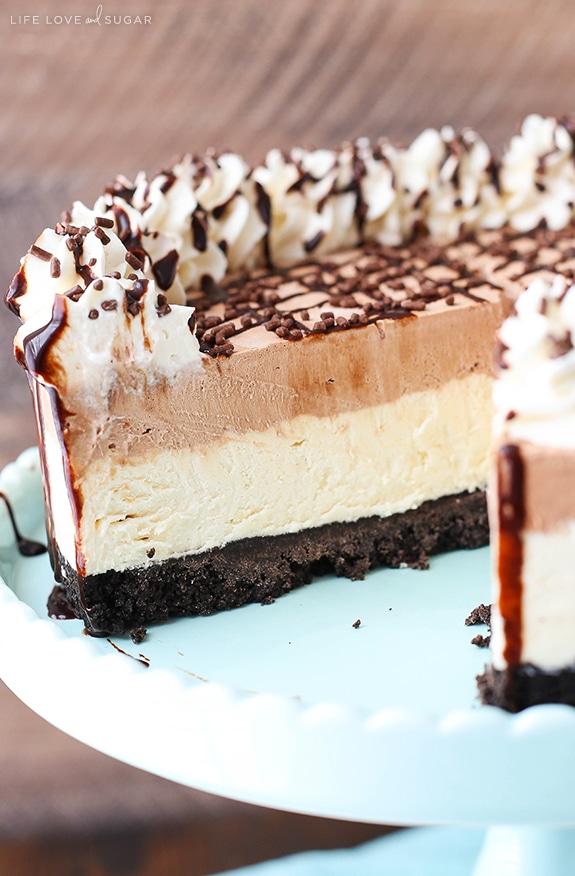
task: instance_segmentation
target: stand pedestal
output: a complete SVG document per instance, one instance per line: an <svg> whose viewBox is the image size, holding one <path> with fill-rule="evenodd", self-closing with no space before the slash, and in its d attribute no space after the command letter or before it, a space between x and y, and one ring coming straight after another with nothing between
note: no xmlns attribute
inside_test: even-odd
<svg viewBox="0 0 575 876"><path fill-rule="evenodd" d="M207 617L178 619L151 627L143 644L85 637L81 621L49 619L45 604L54 582L47 556L21 557L7 513L0 507L0 677L32 709L66 733L119 760L201 790L270 807L362 822L447 827L409 831L338 857L325 872L396 876L559 876L575 875L575 832L564 826L575 825L575 708L558 705L537 706L515 716L476 703L475 676L483 670L486 656L472 646L464 620L474 606L489 599L489 553L487 549L435 556L428 571L378 570L361 582L326 577L267 606L253 605ZM9 497L24 536L43 538L42 484L36 452L24 454L0 474L0 487ZM338 860L350 862L354 862L343 872Z"/></svg>
<svg viewBox="0 0 575 876"><path fill-rule="evenodd" d="M453 876L571 876L575 871L575 830L536 827L498 826L487 830L467 828L421 828L411 829L372 841L353 849L303 853L236 871L233 876L283 876L336 876Z"/></svg>
<svg viewBox="0 0 575 876"><path fill-rule="evenodd" d="M575 830L571 828L551 828L532 826L498 826L490 828L487 832L483 847L471 876L571 876L575 871Z"/></svg>

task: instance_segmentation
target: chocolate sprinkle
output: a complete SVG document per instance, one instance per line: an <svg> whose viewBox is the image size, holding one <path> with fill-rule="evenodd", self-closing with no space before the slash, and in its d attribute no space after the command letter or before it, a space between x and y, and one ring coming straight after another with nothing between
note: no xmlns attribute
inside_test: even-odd
<svg viewBox="0 0 575 876"><path fill-rule="evenodd" d="M66 292L65 296L73 301L78 301L85 291L83 287L76 285Z"/></svg>
<svg viewBox="0 0 575 876"><path fill-rule="evenodd" d="M110 243L111 239L103 230L101 227L97 226L94 229L94 233L96 237L100 240L103 245L106 245ZM126 259L127 261L127 256Z"/></svg>
<svg viewBox="0 0 575 876"><path fill-rule="evenodd" d="M446 282L446 276L455 275L458 294L478 302L484 301L481 297L468 291L475 285L476 278L468 273L465 264L449 259L444 249L423 240L415 243L408 249L386 247L371 243L352 251L346 256L340 255L272 271L258 270L251 273L244 272L224 280L220 305L217 298L205 293L211 287L205 279L202 284L204 295L191 293L190 302L196 308L198 323L197 335L202 351L213 356L230 354L230 346L223 346L224 336L211 329L223 318L228 322L234 321L236 335L261 326L282 341L300 340L309 335L359 328L383 319L404 319L425 310L430 303L453 296L454 283ZM426 275L424 270L437 266L446 266L437 281ZM315 307L310 307L306 298L309 294L316 298ZM305 306L299 307L299 298Z"/></svg>
<svg viewBox="0 0 575 876"><path fill-rule="evenodd" d="M481 304L506 291L515 295L530 282L534 273L544 271L552 275L562 275L573 283L573 270L568 266L575 253L572 243L574 229L572 225L559 231L538 228L531 232L518 232L509 228L499 229L496 235L488 231L466 234L445 248L424 236L402 246L388 246L370 242L348 252L314 259L285 268L259 268L229 276L218 285L207 275L201 278L201 290L189 293L189 303L196 307L197 335L203 352L213 356L220 355L215 333L206 331L220 320L235 321L236 335L262 327L284 342L298 340L314 334L357 329L383 320L415 318L439 302L450 307L467 301ZM561 257L551 265L537 263L536 252L543 247L554 247ZM551 342L558 356L570 348L571 338ZM523 265L518 280L510 275L509 266ZM288 307L294 322L288 325L285 321ZM230 355L228 346L220 353Z"/></svg>
<svg viewBox="0 0 575 876"><path fill-rule="evenodd" d="M49 261L53 258L53 254L34 244L29 248L28 252L32 255L38 258L43 261Z"/></svg>
<svg viewBox="0 0 575 876"><path fill-rule="evenodd" d="M142 308L141 300L148 288L149 282L147 279L140 279L133 281L133 286L129 289L126 289L126 309L132 316L136 316Z"/></svg>
<svg viewBox="0 0 575 876"><path fill-rule="evenodd" d="M114 227L114 220L110 218L106 217L96 217L94 221L96 226L99 227L106 228L110 229Z"/></svg>
<svg viewBox="0 0 575 876"><path fill-rule="evenodd" d="M142 270L143 266L143 262L132 252L127 252L125 255L125 260L130 266L136 270Z"/></svg>
<svg viewBox="0 0 575 876"><path fill-rule="evenodd" d="M171 308L165 295L161 294L158 294L157 299L156 310L158 317L163 317L171 312Z"/></svg>

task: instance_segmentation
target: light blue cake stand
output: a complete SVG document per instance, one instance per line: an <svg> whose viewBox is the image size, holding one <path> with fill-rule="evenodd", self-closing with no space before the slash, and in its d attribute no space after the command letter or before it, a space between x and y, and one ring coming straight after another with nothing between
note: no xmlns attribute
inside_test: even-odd
<svg viewBox="0 0 575 876"><path fill-rule="evenodd" d="M84 635L79 620L55 621L47 617L46 601L54 583L47 557L23 558L17 552L8 513L0 506L0 676L19 697L45 719L81 741L124 762L202 790L266 806L343 819L389 824L442 827L396 834L353 852L340 852L314 873L379 873L390 876L572 876L575 865L575 708L541 705L514 716L477 704L474 675L482 671L487 653L469 644L473 635L485 629L465 627L464 619L475 606L490 599L488 549L435 557L428 572L381 570L358 582L323 578L266 606L255 605L205 618L184 619L152 627L142 645L127 639L92 639ZM9 496L23 534L42 540L44 512L37 454L29 450L0 474L0 489ZM304 857L264 866L305 866Z"/></svg>

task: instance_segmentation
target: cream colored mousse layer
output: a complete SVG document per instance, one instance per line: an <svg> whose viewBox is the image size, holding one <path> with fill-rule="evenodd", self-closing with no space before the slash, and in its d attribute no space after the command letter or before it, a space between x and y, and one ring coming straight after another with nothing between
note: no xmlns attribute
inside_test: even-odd
<svg viewBox="0 0 575 876"><path fill-rule="evenodd" d="M305 413L261 431L250 431L207 444L191 453L186 448L163 449L118 463L109 455L93 461L82 478L81 546L88 574L148 564L150 547L155 561L219 547L231 541L256 536L273 536L334 522L348 522L375 515L383 517L417 507L425 501L483 486L487 477L488 445L484 429L479 426L489 410L490 382L488 375L476 374L450 381L437 389L410 393L389 403L324 418ZM455 441L460 448L456 456L451 453ZM106 483L104 496L99 485Z"/></svg>
<svg viewBox="0 0 575 876"><path fill-rule="evenodd" d="M517 313L506 321L501 331L503 367L495 388L496 416L495 429L496 451L500 458L512 446L521 470L519 477L516 466L502 482L494 482L490 506L494 569L494 603L492 611L492 659L495 669L505 669L510 665L531 664L545 672L575 666L575 594L574 579L575 559L575 445L575 358L570 333L575 327L575 287L568 288L564 280L556 279L552 285L537 280L517 302ZM506 514L505 501L510 495L520 522L513 536L517 546L513 562L500 562L507 548L500 516Z"/></svg>

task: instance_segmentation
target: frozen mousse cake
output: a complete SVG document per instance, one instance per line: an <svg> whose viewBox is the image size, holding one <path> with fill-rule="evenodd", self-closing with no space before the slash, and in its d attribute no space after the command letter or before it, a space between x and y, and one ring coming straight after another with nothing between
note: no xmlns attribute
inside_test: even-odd
<svg viewBox="0 0 575 876"><path fill-rule="evenodd" d="M359 140L335 150L272 152L254 169L233 153L187 156L153 177L117 178L91 208L79 203L30 247L8 292L7 303L22 321L14 347L29 376L39 427L51 554L56 577L91 633L121 633L171 616L207 613L253 601L268 601L326 571L358 578L377 565L426 567L430 553L487 543L485 491L489 468L493 344L495 334L518 294L536 279L572 278L575 261L572 221L575 187L571 122L531 116L498 162L476 132L425 131L407 148Z"/></svg>

